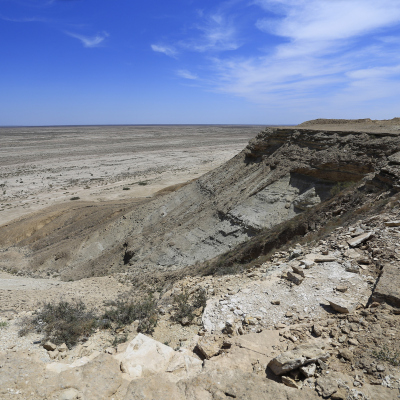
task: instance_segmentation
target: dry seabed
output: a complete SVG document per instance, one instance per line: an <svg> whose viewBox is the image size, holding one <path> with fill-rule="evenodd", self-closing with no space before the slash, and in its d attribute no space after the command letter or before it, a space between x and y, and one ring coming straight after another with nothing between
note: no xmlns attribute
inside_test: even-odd
<svg viewBox="0 0 400 400"><path fill-rule="evenodd" d="M87 201L102 201L146 197L165 187L190 180L197 177L229 159L239 152L263 127L259 126L87 126L83 127L52 127L0 128L0 136L2 144L0 151L0 225L19 217L44 208L50 205L63 203L76 196Z"/></svg>

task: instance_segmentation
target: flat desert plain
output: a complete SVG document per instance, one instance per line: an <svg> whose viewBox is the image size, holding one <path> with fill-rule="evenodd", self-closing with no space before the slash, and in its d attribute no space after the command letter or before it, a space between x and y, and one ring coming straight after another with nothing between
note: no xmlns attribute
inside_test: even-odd
<svg viewBox="0 0 400 400"><path fill-rule="evenodd" d="M167 126L75 126L53 127L0 127L0 226L33 212L45 209L50 206L71 202L75 199L92 202L121 201L127 202L131 199L146 198L167 187L183 183L196 178L228 160L244 148L250 139L266 126L209 125Z"/></svg>

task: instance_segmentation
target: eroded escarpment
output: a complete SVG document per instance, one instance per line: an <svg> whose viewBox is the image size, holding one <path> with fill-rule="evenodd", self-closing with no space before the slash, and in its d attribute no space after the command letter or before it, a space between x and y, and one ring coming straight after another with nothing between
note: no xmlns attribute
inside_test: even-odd
<svg viewBox="0 0 400 400"><path fill-rule="evenodd" d="M72 210L55 215L28 217L6 227L1 231L1 245L9 250L1 255L3 261L12 256L20 261L21 269L45 273L56 269L63 279L79 279L85 277L102 275L134 268L181 268L216 257L255 236L262 230L271 228L329 199L336 190L364 179L365 190L397 189L400 172L397 156L400 149L400 137L394 133L378 133L316 130L304 128L268 128L257 135L242 152L221 166L179 189L138 204L108 207L101 205L103 212L94 211L93 205L83 204ZM98 223L90 224L86 216L93 212L100 217Z"/></svg>
<svg viewBox="0 0 400 400"><path fill-rule="evenodd" d="M143 222L140 228L129 235L128 246L137 256L136 261L145 260L162 265L186 265L214 257L257 234L260 230L273 227L332 197L332 189L348 182L357 182L368 176L370 189L396 186L399 173L397 166L388 166L388 157L400 150L400 141L396 135L376 135L354 132L321 132L304 129L267 129L259 134L241 153L227 163L161 201L160 208Z"/></svg>

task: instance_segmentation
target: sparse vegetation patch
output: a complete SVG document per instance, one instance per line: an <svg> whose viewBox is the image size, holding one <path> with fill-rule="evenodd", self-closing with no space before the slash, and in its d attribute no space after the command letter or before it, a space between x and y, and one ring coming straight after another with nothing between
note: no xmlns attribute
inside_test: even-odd
<svg viewBox="0 0 400 400"><path fill-rule="evenodd" d="M173 318L173 320L182 324L183 325L189 325L193 323L196 317L200 317L206 305L207 298L206 293L204 289L200 289L193 294L191 294L187 291L185 291L175 296L174 295L174 300L175 312Z"/></svg>
<svg viewBox="0 0 400 400"><path fill-rule="evenodd" d="M389 346L384 345L378 350L374 350L372 353L374 357L380 360L385 361L394 366L400 366L400 350L392 350L387 347Z"/></svg>
<svg viewBox="0 0 400 400"><path fill-rule="evenodd" d="M158 316L156 308L156 301L150 296L149 296L143 300L135 302L133 301L119 301L108 309L103 315L102 320L106 327L114 326L117 328L128 325L135 321L139 321L138 332L147 333L149 334L153 332L157 322Z"/></svg>
<svg viewBox="0 0 400 400"><path fill-rule="evenodd" d="M49 340L56 344L60 344L64 343L71 349L79 340L84 339L90 336L98 325L98 320L94 312L86 309L84 302L69 303L61 300L58 304L44 303L40 310L31 317L26 318L22 323L22 327L18 334L21 336L25 335L31 331L35 331L39 333L45 333L44 341Z"/></svg>

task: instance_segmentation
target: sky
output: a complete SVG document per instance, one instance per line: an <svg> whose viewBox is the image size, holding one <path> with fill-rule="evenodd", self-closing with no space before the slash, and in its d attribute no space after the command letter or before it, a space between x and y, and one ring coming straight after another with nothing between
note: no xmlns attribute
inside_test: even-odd
<svg viewBox="0 0 400 400"><path fill-rule="evenodd" d="M0 125L159 124L296 124L313 118L359 118L388 119L400 116L400 0L171 0L167 1L153 0L138 1L128 0L0 0Z"/></svg>

